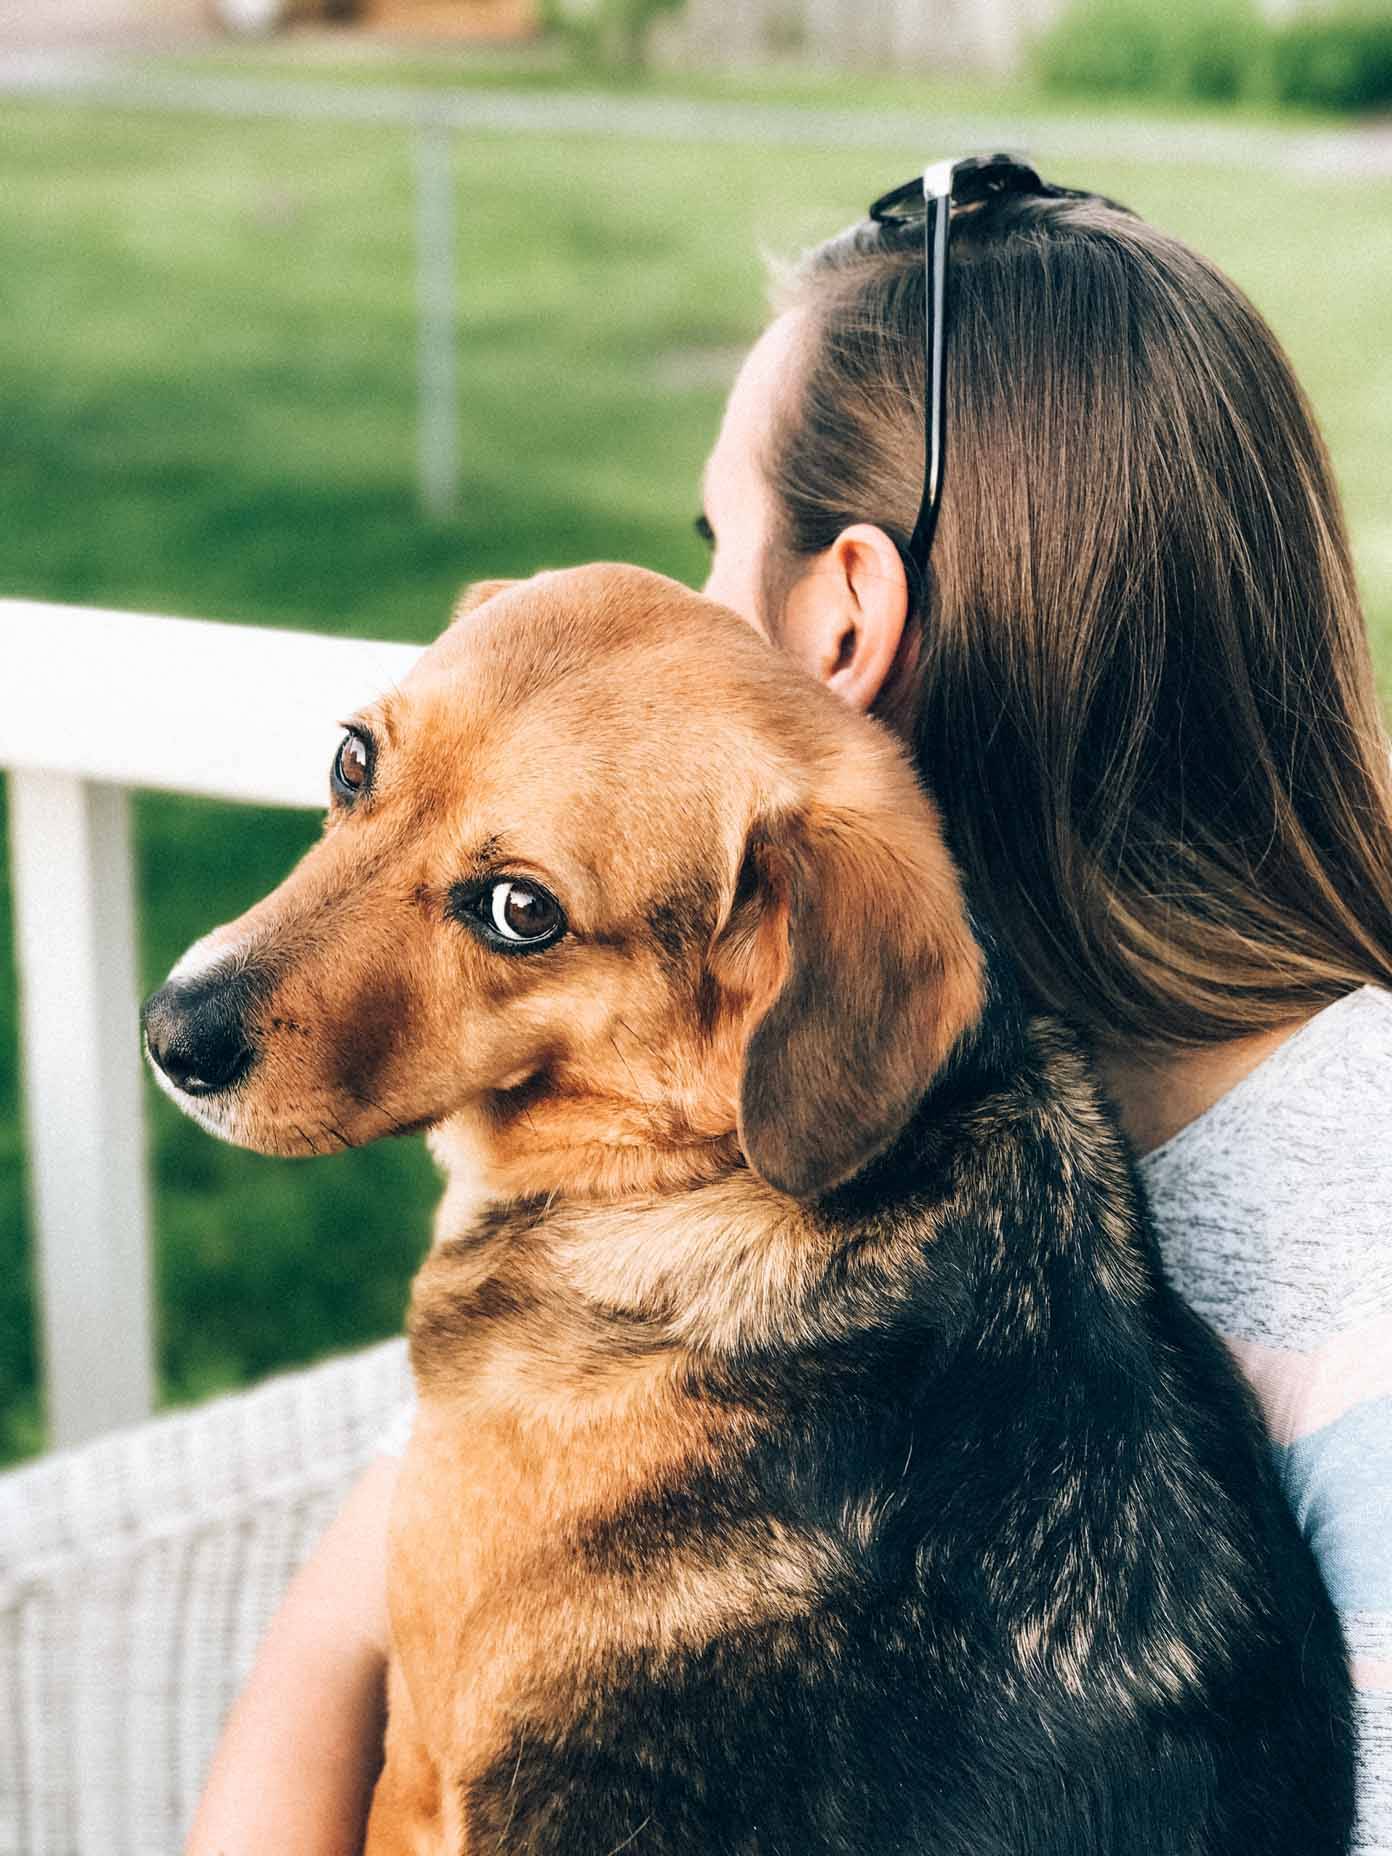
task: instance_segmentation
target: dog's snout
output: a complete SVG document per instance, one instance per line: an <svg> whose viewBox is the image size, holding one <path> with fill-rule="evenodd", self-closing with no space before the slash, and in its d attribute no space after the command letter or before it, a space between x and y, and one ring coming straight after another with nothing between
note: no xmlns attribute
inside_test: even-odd
<svg viewBox="0 0 1392 1856"><path fill-rule="evenodd" d="M141 1014L149 1055L166 1077L181 1091L192 1096L211 1095L229 1087L250 1069L255 1053L247 1035L245 1017L252 991L244 976L210 977L170 981L147 1000Z"/></svg>

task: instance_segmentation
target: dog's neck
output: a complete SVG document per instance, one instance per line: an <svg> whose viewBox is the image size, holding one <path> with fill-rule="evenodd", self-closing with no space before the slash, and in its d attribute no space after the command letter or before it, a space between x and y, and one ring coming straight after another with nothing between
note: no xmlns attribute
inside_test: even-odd
<svg viewBox="0 0 1392 1856"><path fill-rule="evenodd" d="M521 1416L604 1408L741 1354L786 1353L791 1334L802 1344L836 1344L854 1304L853 1279L863 1275L881 1327L898 1284L907 1304L916 1298L909 1278L929 1267L939 1197L935 1153L944 1131L1009 1070L1019 1022L996 1011L932 1082L910 1123L889 1150L823 1200L804 1205L768 1185L745 1164L733 1135L684 1154L682 1168L634 1169L632 1190L612 1190L623 1171L601 1168L606 1192L506 1191L490 1179L478 1129L456 1119L431 1137L436 1156L451 1170L430 1256L416 1281L411 1322L413 1357L423 1394L448 1386L452 1403L468 1396Z"/></svg>
<svg viewBox="0 0 1392 1856"><path fill-rule="evenodd" d="M786 1211L795 1203L751 1175L741 1150L731 1102L727 1120L694 1128L688 1115L672 1113L661 1142L654 1141L650 1125L619 1130L624 1138L594 1139L595 1116L579 1117L571 1141L563 1124L544 1142L517 1152L512 1140L501 1146L495 1137L499 1116L512 1111L491 1101L439 1124L429 1136L430 1147L448 1182L433 1225L435 1246L473 1242L478 1231L538 1204L578 1225L595 1216L605 1227L624 1217L653 1218L687 1201L704 1205L708 1188L750 1193ZM1024 1035L1025 1011L1009 964L990 941L986 1008L937 1075L927 1079L917 1108L894 1142L824 1200L821 1208L836 1224L849 1209L859 1216L902 1197L906 1181L932 1146L932 1127L949 1110L990 1089L1017 1065ZM724 1190L711 1194L711 1203L724 1202Z"/></svg>
<svg viewBox="0 0 1392 1856"><path fill-rule="evenodd" d="M529 1087L494 1094L437 1125L429 1137L430 1149L448 1179L435 1223L435 1244L467 1239L481 1216L507 1206L543 1201L580 1218L589 1207L607 1213L655 1205L737 1178L747 1170L735 1125L739 1055L713 1050L709 1067L723 1079L714 1087L689 1087L682 1098L663 1102L552 1096L529 1100ZM989 1089L1019 1061L1026 1017L1015 976L1003 952L975 925L988 957L983 1014L958 1041L938 1073L925 1078L923 1094L911 1118L886 1151L872 1158L830 1197L861 1214L898 1196L934 1122L959 1102Z"/></svg>
<svg viewBox="0 0 1392 1856"><path fill-rule="evenodd" d="M588 1139L534 1148L504 1142L502 1152L519 1154L512 1173L498 1164L492 1110L452 1117L431 1134L431 1149L448 1174L431 1253L415 1282L410 1323L414 1364L424 1398L438 1385L474 1409L572 1421L581 1409L600 1411L733 1358L798 1345L838 1344L854 1301L852 1278L863 1276L883 1326L887 1297L916 1298L910 1278L934 1268L941 1143L954 1123L1018 1069L1025 1032L1019 996L1004 961L992 961L985 1011L926 1087L915 1112L890 1147L820 1200L805 1205L765 1183L745 1162L733 1126L694 1129L686 1118L667 1120L681 1138L619 1142L593 1143L594 1117L577 1122Z"/></svg>
<svg viewBox="0 0 1392 1856"><path fill-rule="evenodd" d="M606 1210L674 1197L737 1174L744 1166L735 1129L672 1139L660 1145L641 1140L619 1142L582 1139L571 1144L500 1158L492 1134L489 1111L455 1115L431 1131L427 1144L446 1177L446 1189L434 1219L434 1244L469 1239L479 1220L512 1207L541 1202L581 1213L587 1208Z"/></svg>

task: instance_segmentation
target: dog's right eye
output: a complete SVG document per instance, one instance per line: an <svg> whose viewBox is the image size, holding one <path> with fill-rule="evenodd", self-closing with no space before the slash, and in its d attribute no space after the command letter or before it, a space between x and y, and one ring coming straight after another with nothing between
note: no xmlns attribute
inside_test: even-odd
<svg viewBox="0 0 1392 1856"><path fill-rule="evenodd" d="M566 917L558 900L539 884L521 877L503 877L454 885L451 895L448 913L472 928L491 947L501 952L517 953L539 951L556 943L567 931Z"/></svg>
<svg viewBox="0 0 1392 1856"><path fill-rule="evenodd" d="M355 730L348 730L338 749L331 773L331 785L336 796L350 802L369 786L371 770L371 750L366 738Z"/></svg>

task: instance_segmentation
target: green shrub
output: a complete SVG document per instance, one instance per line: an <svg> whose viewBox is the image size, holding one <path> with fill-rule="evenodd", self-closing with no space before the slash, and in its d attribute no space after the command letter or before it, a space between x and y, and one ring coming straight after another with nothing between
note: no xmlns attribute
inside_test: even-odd
<svg viewBox="0 0 1392 1856"><path fill-rule="evenodd" d="M1209 13L1189 15L1182 12L1173 22L1168 64L1170 95L1205 102L1231 102L1252 89L1254 74L1261 69L1265 27L1248 6L1219 6Z"/></svg>
<svg viewBox="0 0 1392 1856"><path fill-rule="evenodd" d="M1062 90L1109 94L1151 91L1158 86L1162 52L1161 27L1149 11L1126 0L1097 0L1096 4L1079 4L1068 8L1038 42L1035 53L1040 76L1048 86Z"/></svg>
<svg viewBox="0 0 1392 1856"><path fill-rule="evenodd" d="M1354 110L1392 106L1392 13L1342 7L1334 12L1291 18L1271 34L1270 64L1272 90L1278 101L1337 110Z"/></svg>
<svg viewBox="0 0 1392 1856"><path fill-rule="evenodd" d="M1371 108L1392 104L1392 10L1373 11L1366 0L1331 11L1302 13L1278 25L1265 21L1250 0L1216 0L1208 6L1185 0L1158 8L1147 0L1076 0L1036 44L1036 65L1042 81L1051 88L1094 94L1139 94L1208 103L1259 95L1277 102L1339 110Z"/></svg>
<svg viewBox="0 0 1392 1856"><path fill-rule="evenodd" d="M542 0L541 15L543 29L567 39L581 58L636 72L646 64L650 33L660 16L678 10L685 0Z"/></svg>
<svg viewBox="0 0 1392 1856"><path fill-rule="evenodd" d="M1198 6L1189 0L1161 9L1143 0L1078 0L1038 42L1036 52L1039 73L1046 84L1057 89L1096 93L1149 94L1207 101L1229 101L1243 93L1258 62L1264 27L1248 0L1216 0L1216 5Z"/></svg>

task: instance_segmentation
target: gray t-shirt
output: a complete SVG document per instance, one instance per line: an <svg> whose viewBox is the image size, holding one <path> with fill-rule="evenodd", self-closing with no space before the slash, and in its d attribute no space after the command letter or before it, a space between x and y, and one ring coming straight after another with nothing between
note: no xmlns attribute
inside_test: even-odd
<svg viewBox="0 0 1392 1856"><path fill-rule="evenodd" d="M1179 1292L1224 1336L1261 1398L1288 1497L1344 1620L1358 1693L1361 1763L1358 1856L1392 1856L1392 1143L1392 994L1367 986L1323 1010L1200 1117L1141 1162L1167 1268Z"/></svg>
<svg viewBox="0 0 1392 1856"><path fill-rule="evenodd" d="M1323 1010L1210 1109L1140 1163L1167 1267L1178 1289L1227 1341L1261 1398L1288 1495L1344 1621L1358 1689L1361 1766L1357 1856L1392 1856L1392 1147L1392 994L1367 986ZM396 1455L404 1450L414 1413L404 1408L380 1447Z"/></svg>

